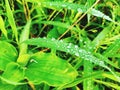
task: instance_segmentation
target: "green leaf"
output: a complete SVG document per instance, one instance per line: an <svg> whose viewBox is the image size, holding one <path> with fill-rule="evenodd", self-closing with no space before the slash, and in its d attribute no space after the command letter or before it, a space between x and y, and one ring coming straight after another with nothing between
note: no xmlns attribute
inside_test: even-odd
<svg viewBox="0 0 120 90"><path fill-rule="evenodd" d="M48 24L56 26L62 28L69 28L70 26L71 25L63 22L53 21L41 21L38 23ZM72 30L77 30L77 28L73 27ZM61 29L61 31L62 31L62 30Z"/></svg>
<svg viewBox="0 0 120 90"><path fill-rule="evenodd" d="M47 53L45 53L39 52L41 53L37 53L32 56L29 64L26 70L26 76L30 82L33 82L35 84L39 84L43 82L44 82L50 85L51 86L59 86L64 85L71 82L75 79L77 75L77 71L66 61L62 59L57 57L57 56L50 53L51 54Z"/></svg>
<svg viewBox="0 0 120 90"><path fill-rule="evenodd" d="M8 64L3 74L2 73L2 77L6 79L11 82L15 83L16 82L20 82L18 81L23 80L24 76L24 72L26 70L19 65L19 64L12 62Z"/></svg>
<svg viewBox="0 0 120 90"><path fill-rule="evenodd" d="M112 24L108 25L110 26L104 27L104 28L94 39L92 42L93 48L95 48L99 46L101 42L105 39L106 35L112 30Z"/></svg>
<svg viewBox="0 0 120 90"><path fill-rule="evenodd" d="M58 32L56 27L55 27L49 31L47 35L48 38L58 38L60 36Z"/></svg>
<svg viewBox="0 0 120 90"><path fill-rule="evenodd" d="M29 20L25 26L20 36L20 43L28 39L29 37L30 28L31 20ZM20 46L20 55L28 53L27 52L27 45L23 43L24 44L20 44L19 48Z"/></svg>
<svg viewBox="0 0 120 90"><path fill-rule="evenodd" d="M22 54L24 55L20 55L17 60L17 64L18 63L22 66L26 66L28 62L30 59L30 55L28 54Z"/></svg>
<svg viewBox="0 0 120 90"><path fill-rule="evenodd" d="M100 80L95 80L95 82L102 84L109 87L113 88L117 90L120 90L120 86L117 84L111 82L107 82Z"/></svg>
<svg viewBox="0 0 120 90"><path fill-rule="evenodd" d="M9 4L8 0L5 0L5 6L8 19L8 21L12 29L13 33L13 35L14 35L17 42L18 42L18 34L15 22L12 11Z"/></svg>
<svg viewBox="0 0 120 90"><path fill-rule="evenodd" d="M63 88L67 88L75 86L81 83L85 80L88 80L90 78L94 78L101 77L103 72L102 71L98 71L98 72L93 73L90 75L84 77L78 78L77 78L72 82L61 87L57 87L60 88L57 90L62 90Z"/></svg>
<svg viewBox="0 0 120 90"><path fill-rule="evenodd" d="M0 22L0 28L5 37L8 38L7 35L7 29L6 31L5 26L2 16L0 16L0 20L1 24Z"/></svg>
<svg viewBox="0 0 120 90"><path fill-rule="evenodd" d="M17 51L16 51L15 47L8 43L4 41L0 41L0 70L5 70L7 64L16 60L18 55Z"/></svg>
<svg viewBox="0 0 120 90"><path fill-rule="evenodd" d="M113 57L118 53L116 52L120 50L120 39L118 39L114 41L107 49L107 51L106 49L103 53L104 56L109 57Z"/></svg>
<svg viewBox="0 0 120 90"><path fill-rule="evenodd" d="M8 90L8 89L10 90L14 90L15 86L13 85L8 84L4 83L1 81L0 82L0 90Z"/></svg>
<svg viewBox="0 0 120 90"><path fill-rule="evenodd" d="M87 6L78 4L65 2L57 2L53 1L55 2L50 1L49 3L49 1L45 2L41 2L40 0L26 0L29 2L34 3L38 3L38 5L40 5L44 7L55 9L59 10L65 8L71 10L75 10L75 11L84 13L85 12L90 8L88 7ZM90 10L89 14L99 17L103 18L109 21L113 21L114 22L110 17L99 11L95 9L91 9L91 12Z"/></svg>

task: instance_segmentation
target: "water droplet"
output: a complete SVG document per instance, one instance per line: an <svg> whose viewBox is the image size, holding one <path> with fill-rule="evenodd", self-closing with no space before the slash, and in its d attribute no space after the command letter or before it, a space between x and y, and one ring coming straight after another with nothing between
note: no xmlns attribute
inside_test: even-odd
<svg viewBox="0 0 120 90"><path fill-rule="evenodd" d="M99 61L99 64L100 66L104 66L104 62L103 61Z"/></svg>
<svg viewBox="0 0 120 90"><path fill-rule="evenodd" d="M78 12L82 12L82 11L79 7L77 10Z"/></svg>
<svg viewBox="0 0 120 90"><path fill-rule="evenodd" d="M70 5L69 7L68 5L68 9L71 9Z"/></svg>
<svg viewBox="0 0 120 90"><path fill-rule="evenodd" d="M79 53L82 53L82 51L83 50L79 49Z"/></svg>
<svg viewBox="0 0 120 90"><path fill-rule="evenodd" d="M88 43L86 42L85 40L84 44Z"/></svg>
<svg viewBox="0 0 120 90"><path fill-rule="evenodd" d="M63 40L60 40L60 42L63 42Z"/></svg>
<svg viewBox="0 0 120 90"><path fill-rule="evenodd" d="M53 41L56 39L54 38L50 39Z"/></svg>
<svg viewBox="0 0 120 90"><path fill-rule="evenodd" d="M32 62L38 63L36 60L32 59L29 61Z"/></svg>
<svg viewBox="0 0 120 90"><path fill-rule="evenodd" d="M66 7L68 5L63 4L62 7Z"/></svg>
<svg viewBox="0 0 120 90"><path fill-rule="evenodd" d="M82 38L81 40L80 38L79 42L83 42Z"/></svg>
<svg viewBox="0 0 120 90"><path fill-rule="evenodd" d="M50 6L52 6L52 3L50 3Z"/></svg>
<svg viewBox="0 0 120 90"><path fill-rule="evenodd" d="M69 44L67 47L67 48L71 48Z"/></svg>
<svg viewBox="0 0 120 90"><path fill-rule="evenodd" d="M75 45L75 48L78 49L78 47L79 46Z"/></svg>
<svg viewBox="0 0 120 90"><path fill-rule="evenodd" d="M46 39L46 37L43 37L43 39Z"/></svg>
<svg viewBox="0 0 120 90"><path fill-rule="evenodd" d="M41 3L39 3L37 4L41 6Z"/></svg>
<svg viewBox="0 0 120 90"><path fill-rule="evenodd" d="M78 51L77 53L75 53L76 56L80 56L79 55Z"/></svg>
<svg viewBox="0 0 120 90"><path fill-rule="evenodd" d="M73 43L69 43L69 46L73 45L71 44Z"/></svg>

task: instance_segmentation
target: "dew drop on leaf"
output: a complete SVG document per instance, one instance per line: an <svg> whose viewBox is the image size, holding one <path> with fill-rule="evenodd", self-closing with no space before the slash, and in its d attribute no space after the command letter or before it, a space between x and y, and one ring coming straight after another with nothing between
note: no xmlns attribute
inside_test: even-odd
<svg viewBox="0 0 120 90"><path fill-rule="evenodd" d="M82 50L79 49L79 53L82 53Z"/></svg>
<svg viewBox="0 0 120 90"><path fill-rule="evenodd" d="M63 3L62 7L66 7L65 3L64 5Z"/></svg>
<svg viewBox="0 0 120 90"><path fill-rule="evenodd" d="M68 49L71 48L69 44L67 47Z"/></svg>
<svg viewBox="0 0 120 90"><path fill-rule="evenodd" d="M68 5L68 9L71 9L70 5L69 7Z"/></svg>
<svg viewBox="0 0 120 90"><path fill-rule="evenodd" d="M43 39L46 39L46 37L43 37Z"/></svg>
<svg viewBox="0 0 120 90"><path fill-rule="evenodd" d="M52 3L50 3L50 6L52 6Z"/></svg>
<svg viewBox="0 0 120 90"><path fill-rule="evenodd" d="M78 49L78 47L79 46L75 45L75 48Z"/></svg>
<svg viewBox="0 0 120 90"><path fill-rule="evenodd" d="M53 41L56 39L54 38L50 39Z"/></svg>
<svg viewBox="0 0 120 90"><path fill-rule="evenodd" d="M78 51L77 53L75 53L76 56L80 56L79 55Z"/></svg>
<svg viewBox="0 0 120 90"><path fill-rule="evenodd" d="M63 40L60 40L60 42L63 42Z"/></svg>
<svg viewBox="0 0 120 90"><path fill-rule="evenodd" d="M82 12L82 11L79 7L77 10L78 12Z"/></svg>

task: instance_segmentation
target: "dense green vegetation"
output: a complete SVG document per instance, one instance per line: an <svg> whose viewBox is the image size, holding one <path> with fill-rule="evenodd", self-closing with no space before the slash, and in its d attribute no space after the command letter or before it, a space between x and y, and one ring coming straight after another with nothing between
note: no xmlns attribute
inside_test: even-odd
<svg viewBox="0 0 120 90"><path fill-rule="evenodd" d="M0 90L120 90L120 36L120 11L120 4L119 0L0 0Z"/></svg>

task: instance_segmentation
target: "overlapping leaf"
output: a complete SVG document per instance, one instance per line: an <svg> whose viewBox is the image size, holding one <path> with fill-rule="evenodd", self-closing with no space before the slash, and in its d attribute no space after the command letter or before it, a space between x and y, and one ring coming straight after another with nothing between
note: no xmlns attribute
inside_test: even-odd
<svg viewBox="0 0 120 90"><path fill-rule="evenodd" d="M59 58L55 55L47 53L38 53L34 54L31 58L30 62L26 70L26 76L30 82L32 82L36 84L40 84L40 83L44 82L52 86L59 86L64 85L71 82L75 79L77 75L77 71L66 61L60 58Z"/></svg>
<svg viewBox="0 0 120 90"><path fill-rule="evenodd" d="M0 70L5 70L7 64L16 60L17 58L18 53L17 52L15 48L15 47L8 43L4 41L0 41L0 48L1 46L0 51ZM4 45L4 49L3 47Z"/></svg>

